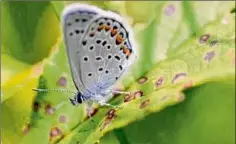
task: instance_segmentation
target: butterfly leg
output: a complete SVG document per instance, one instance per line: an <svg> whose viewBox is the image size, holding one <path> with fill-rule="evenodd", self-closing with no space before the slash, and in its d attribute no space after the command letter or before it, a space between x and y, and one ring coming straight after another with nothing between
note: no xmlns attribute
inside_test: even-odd
<svg viewBox="0 0 236 144"><path fill-rule="evenodd" d="M122 94L133 94L135 92L128 92L122 91L112 90L113 93Z"/></svg>
<svg viewBox="0 0 236 144"><path fill-rule="evenodd" d="M93 122L95 121L92 119L92 114L91 116L93 108L92 107L92 103L90 102L87 103L86 111L88 115L89 119L91 119L92 123Z"/></svg>
<svg viewBox="0 0 236 144"><path fill-rule="evenodd" d="M115 109L120 108L120 106L116 106L105 102L103 101L99 101L98 103L102 106L104 106L111 107Z"/></svg>

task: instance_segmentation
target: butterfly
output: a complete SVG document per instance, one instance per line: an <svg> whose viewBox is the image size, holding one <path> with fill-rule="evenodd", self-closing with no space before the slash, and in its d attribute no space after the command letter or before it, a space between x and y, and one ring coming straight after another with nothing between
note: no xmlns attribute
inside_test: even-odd
<svg viewBox="0 0 236 144"><path fill-rule="evenodd" d="M61 17L64 40L68 59L70 65L70 69L74 84L78 91L73 98L70 98L70 102L75 106L84 102L97 102L101 105L113 106L110 104L106 103L111 97L113 92L121 93L125 94L130 92L115 91L113 88L114 84L121 78L133 62L135 55L135 51L133 48L134 42L131 29L128 24L126 24L122 17L113 12L103 10L97 7L85 4L71 4L64 9Z"/></svg>

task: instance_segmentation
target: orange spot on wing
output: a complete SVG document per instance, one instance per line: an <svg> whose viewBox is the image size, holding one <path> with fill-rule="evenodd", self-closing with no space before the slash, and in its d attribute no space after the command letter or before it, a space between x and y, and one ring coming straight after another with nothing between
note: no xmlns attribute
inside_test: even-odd
<svg viewBox="0 0 236 144"><path fill-rule="evenodd" d="M97 30L97 31L101 31L103 28L104 30L104 27L106 26L102 25L98 27Z"/></svg>
<svg viewBox="0 0 236 144"><path fill-rule="evenodd" d="M111 27L107 25L105 25L105 30L108 31L112 28Z"/></svg>
<svg viewBox="0 0 236 144"><path fill-rule="evenodd" d="M117 34L117 30L116 29L112 29L111 32L112 37L113 36Z"/></svg>
<svg viewBox="0 0 236 144"><path fill-rule="evenodd" d="M122 43L123 39L121 36L122 35L117 35L116 40L116 44L120 45L118 44Z"/></svg>

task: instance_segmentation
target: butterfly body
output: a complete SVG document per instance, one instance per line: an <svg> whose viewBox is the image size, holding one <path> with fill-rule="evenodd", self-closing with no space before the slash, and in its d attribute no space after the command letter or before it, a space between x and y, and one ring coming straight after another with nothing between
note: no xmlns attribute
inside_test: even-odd
<svg viewBox="0 0 236 144"><path fill-rule="evenodd" d="M75 105L87 101L96 101L100 103L105 103L109 99L112 92L112 87L124 73L133 61L134 53L132 38L131 33L127 25L125 24L120 16L114 13L102 10L93 6L78 4L72 4L65 9L63 13L62 19L64 38L73 80L78 92L73 99L70 99L71 103Z"/></svg>

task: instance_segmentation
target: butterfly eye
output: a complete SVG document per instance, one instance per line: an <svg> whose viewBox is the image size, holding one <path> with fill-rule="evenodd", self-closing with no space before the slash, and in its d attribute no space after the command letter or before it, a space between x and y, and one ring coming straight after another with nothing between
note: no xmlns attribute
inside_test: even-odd
<svg viewBox="0 0 236 144"><path fill-rule="evenodd" d="M77 17L77 19L75 19L75 22L79 22L80 21Z"/></svg>
<svg viewBox="0 0 236 144"><path fill-rule="evenodd" d="M103 25L103 22L100 22L99 24L100 26Z"/></svg>
<svg viewBox="0 0 236 144"><path fill-rule="evenodd" d="M104 72L107 74L110 72L107 70Z"/></svg>
<svg viewBox="0 0 236 144"><path fill-rule="evenodd" d="M108 50L112 48L111 47L109 44L107 47Z"/></svg>
<svg viewBox="0 0 236 144"><path fill-rule="evenodd" d="M92 73L88 73L89 78L91 75L92 77Z"/></svg>
<svg viewBox="0 0 236 144"><path fill-rule="evenodd" d="M110 22L107 22L107 25L110 26Z"/></svg>
<svg viewBox="0 0 236 144"><path fill-rule="evenodd" d="M112 56L110 55L108 55L108 59L111 59Z"/></svg>
<svg viewBox="0 0 236 144"><path fill-rule="evenodd" d="M73 36L73 33L72 32L68 35Z"/></svg>

